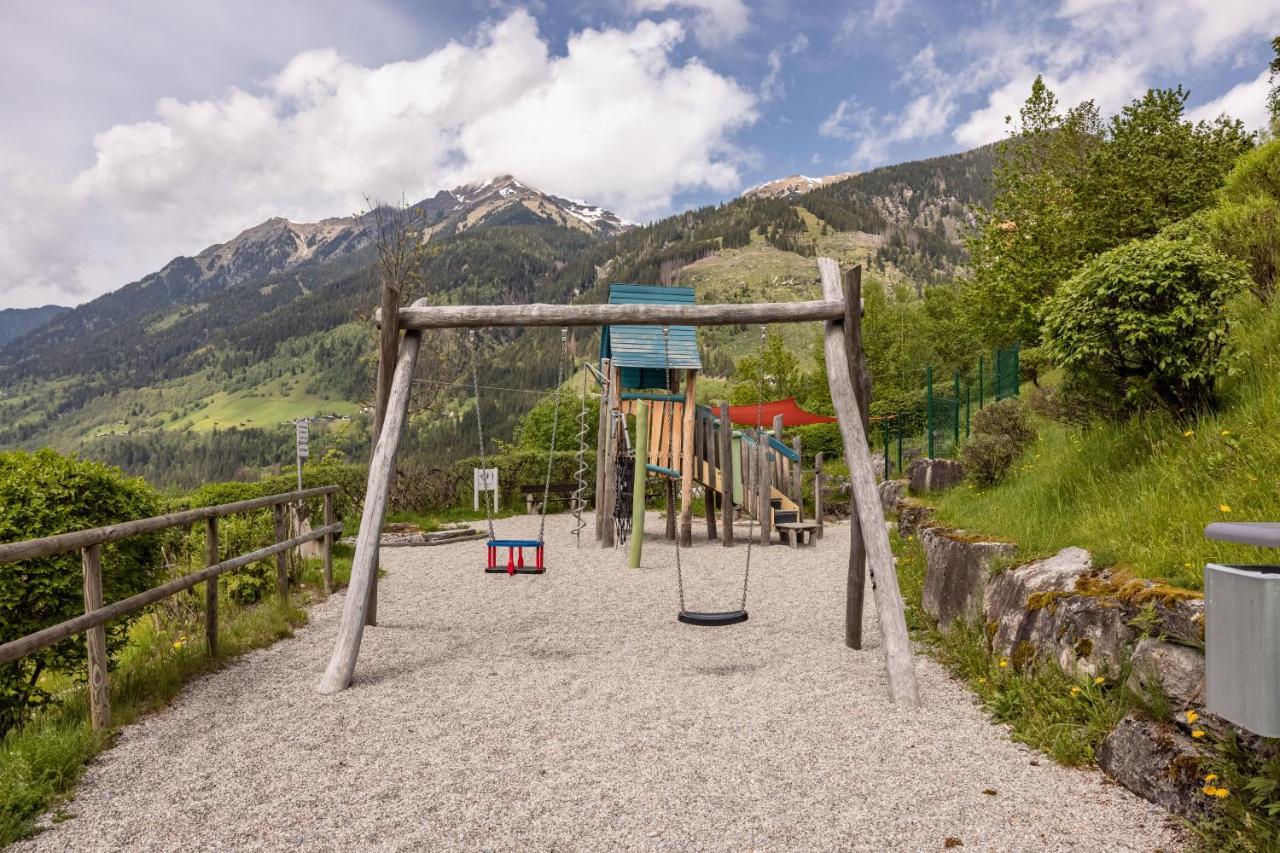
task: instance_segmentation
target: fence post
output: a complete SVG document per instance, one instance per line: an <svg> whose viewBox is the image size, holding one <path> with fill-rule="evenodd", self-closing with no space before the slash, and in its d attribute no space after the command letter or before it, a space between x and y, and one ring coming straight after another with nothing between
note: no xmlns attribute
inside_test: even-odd
<svg viewBox="0 0 1280 853"><path fill-rule="evenodd" d="M107 678L108 666L104 624L89 629L86 633L88 664L88 693L92 728L97 731L103 731L111 727L111 717ZM100 609L103 605L100 545L94 544L82 549L84 608L87 613Z"/></svg>
<svg viewBox="0 0 1280 853"><path fill-rule="evenodd" d="M1020 342L1015 342L1012 348L1011 356L1012 365L1011 396L1017 398L1020 394Z"/></svg>
<svg viewBox="0 0 1280 853"><path fill-rule="evenodd" d="M959 404L960 382L960 375L958 370L955 370L953 378L953 394L954 404L953 409L954 413L953 420L953 454L958 454L960 437L960 409Z"/></svg>
<svg viewBox="0 0 1280 853"><path fill-rule="evenodd" d="M903 464L903 424L900 411L899 413L895 413L894 417L897 429L897 452L898 472L900 476L904 473Z"/></svg>
<svg viewBox="0 0 1280 853"><path fill-rule="evenodd" d="M927 454L928 458L934 458L934 413L932 364L926 367L927 391L927 406L926 417L927 439Z"/></svg>
<svg viewBox="0 0 1280 853"><path fill-rule="evenodd" d="M823 538L824 530L824 517L823 492L825 485L825 475L823 471L824 453L819 451L815 456L814 498L816 529L814 535L817 539Z"/></svg>
<svg viewBox="0 0 1280 853"><path fill-rule="evenodd" d="M797 458L792 468L792 480L791 487L794 499L798 506L798 521L804 521L802 446L800 434L792 436L792 449Z"/></svg>
<svg viewBox="0 0 1280 853"><path fill-rule="evenodd" d="M887 418L882 420L882 431L883 453L884 466L883 471L883 479L887 481L891 479L890 472L889 429L889 423Z"/></svg>
<svg viewBox="0 0 1280 853"><path fill-rule="evenodd" d="M984 395L985 367L985 360L983 355L979 355L978 377L979 381L978 385L979 391L979 410L983 407L985 403Z"/></svg>
<svg viewBox="0 0 1280 853"><path fill-rule="evenodd" d="M972 383L966 383L965 388L965 438L968 439L971 435L971 401Z"/></svg>
<svg viewBox="0 0 1280 853"><path fill-rule="evenodd" d="M277 592L279 599L282 603L287 602L289 593L289 579L286 553L282 551L276 554L277 580ZM274 542L278 544L287 540L284 504L278 503L273 505L274 527Z"/></svg>
<svg viewBox="0 0 1280 853"><path fill-rule="evenodd" d="M323 578L326 595L332 593L333 587L333 560L334 532L327 532L323 541ZM327 528L334 524L334 496L331 492L324 495L324 523Z"/></svg>
<svg viewBox="0 0 1280 853"><path fill-rule="evenodd" d="M206 583L206 598L205 629L207 650L209 657L216 657L218 653L218 576L213 576ZM219 541L218 518L212 517L206 520L206 566L213 566L219 562Z"/></svg>

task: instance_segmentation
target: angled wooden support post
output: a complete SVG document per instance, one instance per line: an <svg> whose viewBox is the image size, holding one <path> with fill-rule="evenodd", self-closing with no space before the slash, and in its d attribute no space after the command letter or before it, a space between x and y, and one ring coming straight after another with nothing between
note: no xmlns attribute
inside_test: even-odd
<svg viewBox="0 0 1280 853"><path fill-rule="evenodd" d="M103 731L110 728L111 722L108 683L108 667L105 626L98 625L86 630L86 638L88 661L88 693L90 708L91 723L94 730ZM93 544L82 549L83 588L85 613L90 613L103 607L102 576L100 544Z"/></svg>
<svg viewBox="0 0 1280 853"><path fill-rule="evenodd" d="M216 575L206 580L206 623L205 627L207 652L210 657L216 657L218 653L218 579ZM206 566L215 566L219 561L219 541L218 518L213 517L206 519Z"/></svg>
<svg viewBox="0 0 1280 853"><path fill-rule="evenodd" d="M734 526L735 506L734 502L735 460L733 451L732 426L729 414L729 404L723 401L720 406L720 422L718 432L720 485L722 509L722 544L726 547L732 547L734 543Z"/></svg>
<svg viewBox="0 0 1280 853"><path fill-rule="evenodd" d="M875 575L874 593L886 664L888 687L891 700L902 708L919 708L920 699L899 583L873 471L854 377L850 368L851 356L846 327L860 310L859 303L846 303L846 316L843 321L831 320L826 323L824 341L829 383L850 472L853 503L862 531L869 565ZM824 293L827 299L842 298L840 268L834 259L820 257L818 261Z"/></svg>
<svg viewBox="0 0 1280 853"><path fill-rule="evenodd" d="M862 344L861 319L861 265L850 270L844 277L844 293L849 309L844 323L850 375L853 379L864 436L869 434L870 380ZM846 646L861 650L863 642L863 616L865 608L865 588L868 571L865 539L857 513L851 513L851 544L847 573L846 617Z"/></svg>
<svg viewBox="0 0 1280 853"><path fill-rule="evenodd" d="M366 493L349 586L344 605L342 620L331 660L319 686L320 692L333 694L346 689L351 682L366 621L366 610L370 603L369 593L373 577L377 570L377 553L394 467L394 458L399 445L408 407L413 375L421 342L421 333L409 332L402 337L388 397L387 414L370 462Z"/></svg>

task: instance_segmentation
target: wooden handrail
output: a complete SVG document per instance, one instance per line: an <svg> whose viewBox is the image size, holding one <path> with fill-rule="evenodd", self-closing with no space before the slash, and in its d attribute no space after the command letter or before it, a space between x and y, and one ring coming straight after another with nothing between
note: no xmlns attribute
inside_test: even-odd
<svg viewBox="0 0 1280 853"><path fill-rule="evenodd" d="M80 633L86 633L88 658L90 718L95 731L110 728L110 715L105 623L205 582L206 586L206 640L210 656L217 656L217 577L224 573L275 556L277 560L277 593L286 601L289 582L284 553L309 541L324 540L324 580L326 591L332 590L332 553L335 535L342 531L342 524L333 522L334 496L340 489L336 484L175 513L36 539L0 545L0 564L80 550L84 577L85 614L0 645L0 664L12 662ZM206 524L206 567L106 606L102 601L101 544L203 520ZM228 560L218 561L218 518L268 507L275 508L274 544ZM286 540L283 506L323 495L325 525Z"/></svg>
<svg viewBox="0 0 1280 853"><path fill-rule="evenodd" d="M11 662L34 652L168 597L227 572L268 558L310 541L321 539L332 533L341 533L342 523L336 523L315 529L310 532L204 568L145 591L9 642L0 646L0 664Z"/></svg>
<svg viewBox="0 0 1280 853"><path fill-rule="evenodd" d="M209 507L198 508L149 518L18 542L0 544L0 564L53 555L116 541L133 536L229 515L335 493L341 489L338 485L331 485Z"/></svg>

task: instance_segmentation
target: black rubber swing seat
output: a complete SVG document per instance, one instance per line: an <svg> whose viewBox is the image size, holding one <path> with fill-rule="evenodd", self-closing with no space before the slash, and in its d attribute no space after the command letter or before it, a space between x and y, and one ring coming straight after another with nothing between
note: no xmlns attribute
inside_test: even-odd
<svg viewBox="0 0 1280 853"><path fill-rule="evenodd" d="M686 624L702 626L720 626L736 624L747 621L749 613L745 610L732 610L720 612L702 612L682 611L678 612L678 621Z"/></svg>

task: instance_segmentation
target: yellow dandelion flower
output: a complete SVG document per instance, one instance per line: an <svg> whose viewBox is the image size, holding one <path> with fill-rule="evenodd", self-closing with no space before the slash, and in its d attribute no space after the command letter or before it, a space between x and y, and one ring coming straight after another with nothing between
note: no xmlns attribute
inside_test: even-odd
<svg viewBox="0 0 1280 853"><path fill-rule="evenodd" d="M1185 717L1187 723L1192 724L1196 722L1199 718L1199 714L1193 709L1187 711Z"/></svg>
<svg viewBox="0 0 1280 853"><path fill-rule="evenodd" d="M1106 680L1104 676L1098 676L1094 678L1094 683L1098 685L1104 684Z"/></svg>
<svg viewBox="0 0 1280 853"><path fill-rule="evenodd" d="M1207 784L1202 787L1202 792L1207 796L1211 797L1215 796L1218 789L1214 785Z"/></svg>
<svg viewBox="0 0 1280 853"><path fill-rule="evenodd" d="M1191 737L1198 739L1205 737L1205 731L1201 729L1196 729L1191 732Z"/></svg>
<svg viewBox="0 0 1280 853"><path fill-rule="evenodd" d="M1184 437L1192 437L1195 435L1195 431L1193 429L1189 429L1183 432Z"/></svg>
<svg viewBox="0 0 1280 853"><path fill-rule="evenodd" d="M1228 429L1225 429L1221 430L1220 435L1225 436L1229 436L1232 432Z"/></svg>
<svg viewBox="0 0 1280 853"><path fill-rule="evenodd" d="M1220 787L1214 791L1214 796L1220 799L1226 798L1230 793L1229 789Z"/></svg>
<svg viewBox="0 0 1280 853"><path fill-rule="evenodd" d="M1221 503L1218 507L1219 511L1223 513L1227 513L1231 512L1231 507L1225 503Z"/></svg>
<svg viewBox="0 0 1280 853"><path fill-rule="evenodd" d="M1078 686L1072 686L1069 693L1073 696L1077 695L1081 692L1081 688Z"/></svg>
<svg viewBox="0 0 1280 853"><path fill-rule="evenodd" d="M977 683L982 684L988 683L987 682L987 678L985 677L980 677L977 679Z"/></svg>
<svg viewBox="0 0 1280 853"><path fill-rule="evenodd" d="M1209 773L1204 777L1204 781L1206 785L1211 783L1217 781L1218 777L1216 773Z"/></svg>
<svg viewBox="0 0 1280 853"><path fill-rule="evenodd" d="M1008 659L1000 659L998 666L1001 668L1007 668L1009 664Z"/></svg>
<svg viewBox="0 0 1280 853"><path fill-rule="evenodd" d="M172 643L172 648L175 650L180 650L186 644L182 640L178 640Z"/></svg>

